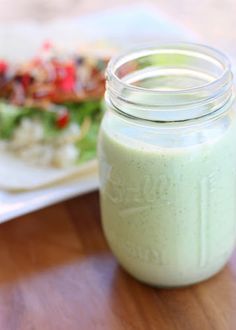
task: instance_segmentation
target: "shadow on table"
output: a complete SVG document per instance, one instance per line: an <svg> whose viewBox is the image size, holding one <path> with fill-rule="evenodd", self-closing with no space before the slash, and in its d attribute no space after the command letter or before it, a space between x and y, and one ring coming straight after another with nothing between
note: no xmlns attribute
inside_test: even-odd
<svg viewBox="0 0 236 330"><path fill-rule="evenodd" d="M114 277L110 298L113 314L119 318L121 328L136 329L135 326L140 325L140 329L151 329L156 327L156 329L189 329L193 330L206 329L235 329L236 288L232 263L236 256L231 259L231 263L224 268L221 272L212 278L199 284L183 288L169 289L162 289L149 286L137 281L119 267L116 272ZM135 316L130 319L129 315ZM221 316L216 318L216 314ZM234 327L230 326L234 323Z"/></svg>

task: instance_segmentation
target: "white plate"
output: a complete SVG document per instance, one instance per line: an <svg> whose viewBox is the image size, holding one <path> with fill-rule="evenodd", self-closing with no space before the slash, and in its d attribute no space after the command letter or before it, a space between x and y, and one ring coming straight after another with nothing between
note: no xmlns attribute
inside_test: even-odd
<svg viewBox="0 0 236 330"><path fill-rule="evenodd" d="M102 44L104 40L116 47L122 48L144 42L151 42L162 43L168 41L195 41L197 37L171 21L153 7L139 5L135 7L120 7L115 10L107 10L103 12L70 20L58 20L44 26L29 22L12 25L0 25L0 54L12 59L21 60L32 55L35 51L42 43L46 39L53 40L66 47L74 47L75 44L94 41L98 44ZM12 193L4 191L0 191L0 223L66 199L85 193L92 191L98 188L98 181L97 172L92 174L68 181L46 188L28 192Z"/></svg>
<svg viewBox="0 0 236 330"><path fill-rule="evenodd" d="M60 184L55 185L51 187L28 192L12 193L4 191L0 191L0 222L4 222L19 216L39 209L63 200L79 195L93 191L98 188L98 177L96 173L91 174L83 177L76 180L70 181Z"/></svg>

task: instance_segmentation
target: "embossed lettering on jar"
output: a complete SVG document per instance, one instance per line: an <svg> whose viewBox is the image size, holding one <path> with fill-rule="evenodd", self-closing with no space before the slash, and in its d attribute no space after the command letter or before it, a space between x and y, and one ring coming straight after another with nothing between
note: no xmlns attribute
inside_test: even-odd
<svg viewBox="0 0 236 330"><path fill-rule="evenodd" d="M134 277L149 284L168 287L188 285L209 278L220 270L228 260L234 248L236 235L236 123L232 75L228 61L220 52L205 46L189 44L136 49L111 60L107 70L106 112L100 130L98 149L100 176L100 193L103 229L111 249L121 265Z"/></svg>

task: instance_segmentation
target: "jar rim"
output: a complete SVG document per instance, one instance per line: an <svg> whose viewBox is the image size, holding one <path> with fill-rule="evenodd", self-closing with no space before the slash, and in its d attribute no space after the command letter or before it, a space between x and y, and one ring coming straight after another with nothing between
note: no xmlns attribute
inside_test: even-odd
<svg viewBox="0 0 236 330"><path fill-rule="evenodd" d="M115 56L110 60L106 70L106 75L107 79L113 78L125 87L129 87L131 89L135 91L144 91L148 93L163 94L180 94L199 91L203 89L208 88L215 85L215 84L225 80L229 73L231 73L231 64L229 59L224 53L219 50L204 44L187 42L183 42L179 43L165 43L157 45L151 44L150 43L146 44L123 51L119 55ZM178 53L182 53L186 52L197 55L197 53L208 56L215 60L224 67L223 71L217 78L212 81L206 83L199 86L178 90L168 91L170 90L158 90L150 88L146 88L138 86L133 85L125 82L120 79L115 72L117 68L119 63L124 65L121 61L128 57L132 54L137 54L133 59L145 54L148 55L154 54L160 51L165 51L172 50L178 51Z"/></svg>
<svg viewBox="0 0 236 330"><path fill-rule="evenodd" d="M110 100L111 105L117 110L134 117L142 119L163 122L188 120L198 118L212 113L224 107L232 101L233 97L232 87L233 77L230 62L226 56L221 52L208 46L194 43L167 43L158 45L152 44L148 44L137 47L124 52L110 60L106 73L106 98Z"/></svg>

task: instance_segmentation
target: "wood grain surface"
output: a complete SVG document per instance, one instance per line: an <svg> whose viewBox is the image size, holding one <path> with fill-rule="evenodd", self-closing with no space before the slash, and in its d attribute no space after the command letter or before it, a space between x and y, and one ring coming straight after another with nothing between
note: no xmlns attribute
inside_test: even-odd
<svg viewBox="0 0 236 330"><path fill-rule="evenodd" d="M212 279L195 286L182 289L166 290L149 287L136 281L120 268L108 248L103 236L100 223L98 193L92 193L47 208L0 225L0 330L7 330L123 330L139 329L150 330L236 330L236 254L232 257L231 261L223 271Z"/></svg>
<svg viewBox="0 0 236 330"><path fill-rule="evenodd" d="M236 252L223 272L208 281L188 288L171 290L162 290L146 286L133 279L120 268L106 245L101 229L99 211L98 194L94 193L67 201L0 225L0 330L137 330L236 330ZM236 54L236 45L235 40L236 22L235 18L236 6L235 0L205 0L201 2L194 0L154 0L150 2L156 4L171 17L205 37L207 42ZM26 18L42 22L57 17L77 15L107 7L108 0L0 0L0 22L15 22ZM133 0L120 0L119 4L137 2ZM108 7L117 5L117 1L111 0Z"/></svg>

